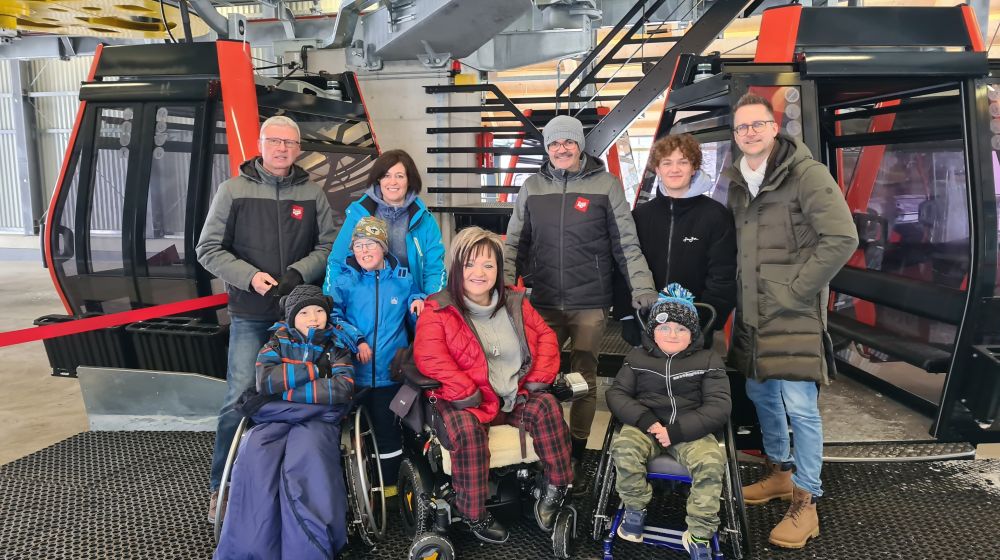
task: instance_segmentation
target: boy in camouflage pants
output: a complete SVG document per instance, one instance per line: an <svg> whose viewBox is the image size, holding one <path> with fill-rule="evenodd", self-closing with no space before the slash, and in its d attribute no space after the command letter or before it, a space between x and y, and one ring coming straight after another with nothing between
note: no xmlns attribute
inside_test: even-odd
<svg viewBox="0 0 1000 560"><path fill-rule="evenodd" d="M687 527L682 540L692 559L709 559L711 555L709 543L719 524L718 518L726 458L714 434L726 424L731 410L729 383L721 357L703 348L698 315L690 292L676 283L667 287L650 310L646 325L643 346L631 350L606 397L609 409L624 425L612 444L610 451L617 473L616 488L626 508L618 533L620 537L635 542L642 542L645 509L652 497L652 488L646 479L648 463L663 453L668 453L689 471L693 481L687 504Z"/></svg>

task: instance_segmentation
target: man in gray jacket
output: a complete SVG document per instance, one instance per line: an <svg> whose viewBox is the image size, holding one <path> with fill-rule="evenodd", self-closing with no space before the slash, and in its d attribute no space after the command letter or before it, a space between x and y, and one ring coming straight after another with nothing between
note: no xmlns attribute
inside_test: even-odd
<svg viewBox="0 0 1000 560"><path fill-rule="evenodd" d="M561 347L569 337L573 341L570 370L581 372L590 386L588 395L574 402L571 408L570 419L574 465L574 495L584 491L580 466L596 408L596 375L599 350L612 297L613 269L617 265L628 281L633 307L646 309L656 301L657 293L637 238L631 212L619 180L606 171L602 160L583 154L585 142L582 123L573 117L562 115L554 118L542 129L548 159L539 172L526 180L518 193L505 244L505 281L511 285L519 273L532 287L531 302L557 335Z"/></svg>
<svg viewBox="0 0 1000 560"><path fill-rule="evenodd" d="M820 476L823 445L822 423L818 406L818 385L827 384L833 371L832 344L826 332L826 313L829 297L828 283L856 250L858 239L852 216L836 181L822 163L815 161L805 145L779 132L769 100L747 93L735 105L733 120L735 140L743 155L725 173L730 180L728 204L733 211L738 232L738 301L728 364L747 376L746 390L758 413L768 467L763 479L742 489L746 504L760 504L776 498L793 501L783 520L770 533L769 542L780 547L800 548L820 532L816 503L822 492ZM790 450L788 419L795 435L795 450Z"/></svg>
<svg viewBox="0 0 1000 560"><path fill-rule="evenodd" d="M231 318L227 376L227 395L220 411L211 470L209 520L214 521L217 507L218 489L227 454L240 418L234 407L240 394L255 385L255 362L257 354L269 338L269 329L282 315L277 300L300 283L321 283L336 232L333 217L326 195L295 162L301 153L300 132L297 124L286 116L268 118L261 126L259 144L261 155L242 163L239 175L222 183L215 196L196 248L199 263L208 271L224 281L229 295L228 310Z"/></svg>

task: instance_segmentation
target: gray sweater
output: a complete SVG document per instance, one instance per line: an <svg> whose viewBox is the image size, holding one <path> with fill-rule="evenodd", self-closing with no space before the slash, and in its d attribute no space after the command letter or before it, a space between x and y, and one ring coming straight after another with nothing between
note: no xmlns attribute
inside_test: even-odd
<svg viewBox="0 0 1000 560"><path fill-rule="evenodd" d="M465 297L465 303L469 310L468 318L482 345L487 360L490 384L502 402L501 407L502 412L510 412L515 404L518 388L518 373L522 365L521 348L509 314L505 308L501 308L491 317L497 306L498 295L494 290L489 306L481 306Z"/></svg>

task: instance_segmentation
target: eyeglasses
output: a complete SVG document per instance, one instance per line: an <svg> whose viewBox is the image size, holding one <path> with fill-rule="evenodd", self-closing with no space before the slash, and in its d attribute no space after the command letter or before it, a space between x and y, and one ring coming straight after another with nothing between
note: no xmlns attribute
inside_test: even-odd
<svg viewBox="0 0 1000 560"><path fill-rule="evenodd" d="M547 149L550 151L555 151L561 149L565 149L570 150L578 146L577 142L573 140L566 140L562 142L556 141L552 142L547 145Z"/></svg>
<svg viewBox="0 0 1000 560"><path fill-rule="evenodd" d="M370 251L374 249L379 243L373 242L357 242L352 245L352 249L356 252L365 251Z"/></svg>
<svg viewBox="0 0 1000 560"><path fill-rule="evenodd" d="M760 133L764 131L767 124L776 122L773 120L765 120L761 121L755 121L749 124L744 124L734 127L734 130L737 136L746 136L751 128L752 128L755 133Z"/></svg>
<svg viewBox="0 0 1000 560"><path fill-rule="evenodd" d="M285 148L290 149L300 146L300 141L296 140L276 138L264 138L263 140L267 146L273 147L277 147L283 144Z"/></svg>

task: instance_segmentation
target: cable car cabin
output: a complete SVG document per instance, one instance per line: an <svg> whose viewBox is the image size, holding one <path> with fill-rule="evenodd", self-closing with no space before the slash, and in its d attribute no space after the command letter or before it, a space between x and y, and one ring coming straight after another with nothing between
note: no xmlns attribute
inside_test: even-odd
<svg viewBox="0 0 1000 560"><path fill-rule="evenodd" d="M301 127L302 155L297 162L325 189L335 213L344 213L351 193L366 188L367 171L379 152L354 73L279 80L255 76L248 44L232 41L205 43L105 47L97 51L89 77L80 89L80 107L45 223L43 242L46 262L59 294L69 314L110 313L220 293L224 288L196 262L195 247L215 191L221 182L237 173L240 163L259 154L257 143L260 123L273 115L289 115Z"/></svg>
<svg viewBox="0 0 1000 560"><path fill-rule="evenodd" d="M996 422L1000 387L1000 289L997 285L998 209L1000 194L1000 64L990 64L968 5L954 8L804 8L794 4L764 12L755 60L734 62L683 54L675 72L657 134L692 133L702 144L705 171L717 181L711 196L725 204L728 186L720 171L734 161L731 106L748 91L771 99L781 131L804 142L818 160L825 162L843 190L859 233L860 244L850 263L833 279L828 328L836 343L839 370L867 380L936 418L931 433L939 439L974 441L1000 440L1000 423ZM650 197L653 175L648 170L639 199ZM711 64L714 75L693 80L699 65Z"/></svg>

